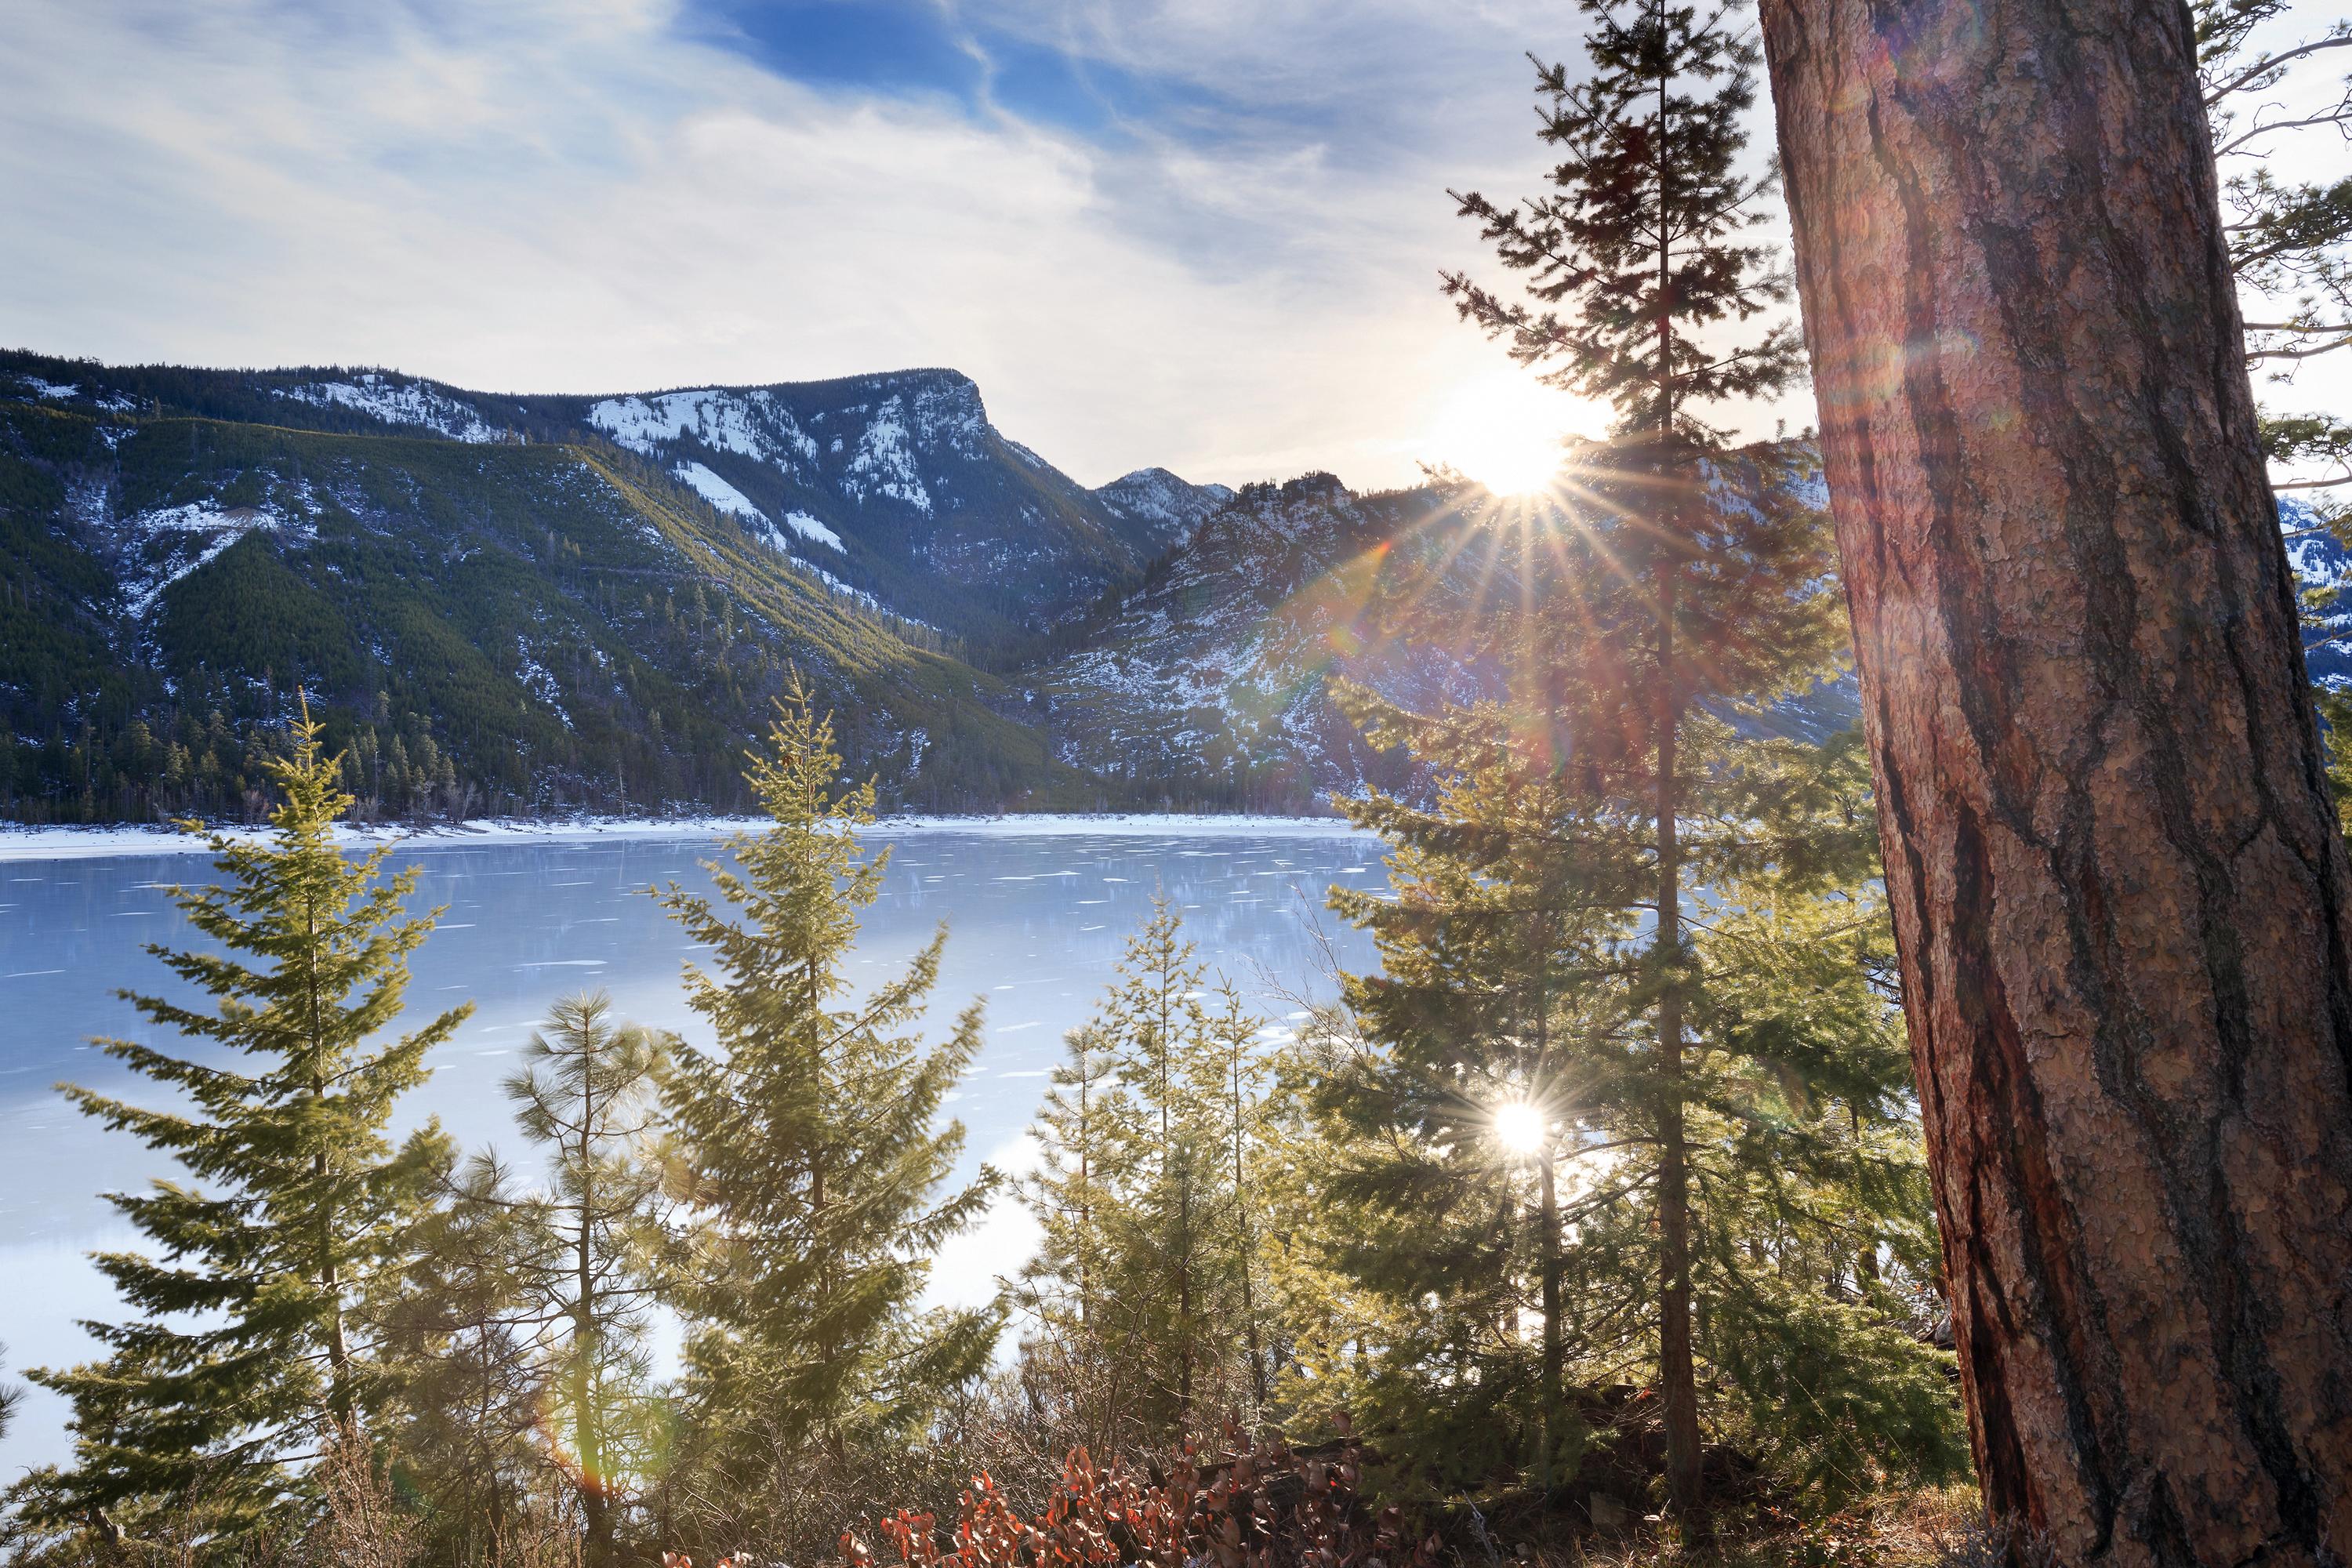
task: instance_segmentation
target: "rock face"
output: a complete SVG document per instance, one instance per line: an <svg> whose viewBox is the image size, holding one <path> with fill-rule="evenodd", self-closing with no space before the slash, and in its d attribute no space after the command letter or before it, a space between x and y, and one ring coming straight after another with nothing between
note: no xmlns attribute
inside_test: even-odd
<svg viewBox="0 0 2352 1568"><path fill-rule="evenodd" d="M682 479L722 510L775 525L775 542L901 613L955 634L995 637L1060 620L1138 573L1178 531L1160 510L1127 511L1087 490L990 423L977 385L954 371L923 370L820 383L686 390L589 400L536 399L539 408L568 415ZM1170 475L1165 505L1198 509L1202 490Z"/></svg>

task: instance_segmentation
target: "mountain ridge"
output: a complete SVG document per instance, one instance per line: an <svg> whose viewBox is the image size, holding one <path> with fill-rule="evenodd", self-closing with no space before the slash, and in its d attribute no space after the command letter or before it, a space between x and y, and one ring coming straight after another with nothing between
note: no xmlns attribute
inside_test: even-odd
<svg viewBox="0 0 2352 1568"><path fill-rule="evenodd" d="M261 805L261 762L302 693L352 759L348 783L369 817L740 809L740 757L796 677L834 713L846 763L896 810L1323 809L1329 792L1412 785L1405 760L1373 752L1332 700L1334 681L1358 681L1409 705L1502 695L1509 681L1473 635L1482 604L1526 587L1529 510L1455 482L1360 496L1326 473L1229 489L1146 466L1089 490L995 427L971 378L939 366L814 382L506 400L389 373L319 366L256 373L106 366L9 351L0 371L0 816L54 821L251 815ZM1788 706L1796 731L1813 734L1853 719L1850 682ZM2352 558L2318 536L2294 544L2305 581L2352 584ZM2340 685L2352 663L2333 645L2314 647L2314 674Z"/></svg>

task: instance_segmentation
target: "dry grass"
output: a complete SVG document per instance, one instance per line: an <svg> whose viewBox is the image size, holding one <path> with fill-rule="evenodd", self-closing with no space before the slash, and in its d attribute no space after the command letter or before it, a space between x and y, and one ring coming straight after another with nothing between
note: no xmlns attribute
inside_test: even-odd
<svg viewBox="0 0 2352 1568"><path fill-rule="evenodd" d="M1580 1547L1536 1568L1998 1568L2001 1552L1985 1553L1978 1496L1972 1485L1964 1485L1889 1495L1827 1518L1768 1517L1725 1524L1727 1534L1708 1549L1691 1549L1671 1540L1631 1536L1620 1544Z"/></svg>

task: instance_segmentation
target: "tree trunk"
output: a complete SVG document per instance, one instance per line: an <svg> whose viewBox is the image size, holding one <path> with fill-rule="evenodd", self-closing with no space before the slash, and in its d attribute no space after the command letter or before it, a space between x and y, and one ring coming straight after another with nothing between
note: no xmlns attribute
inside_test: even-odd
<svg viewBox="0 0 2352 1568"><path fill-rule="evenodd" d="M584 1541L583 1568L609 1568L613 1559L613 1527L610 1513L610 1485L595 1393L600 1339L593 1262L593 1186L583 1191L576 1244L576 1302L573 1329L572 1400ZM587 1135L583 1131L583 1154L586 1153ZM583 1171L593 1171L583 1159Z"/></svg>
<svg viewBox="0 0 2352 1568"><path fill-rule="evenodd" d="M2298 642L2294 591L2260 455L2186 7L2178 2L1762 0L1829 484L1856 641L1908 1016L1978 1468L1990 1509L2050 1533L2065 1563L2338 1563L2352 1553L2352 963L2346 916L2352 878L2333 825Z"/></svg>
<svg viewBox="0 0 2352 1568"><path fill-rule="evenodd" d="M1659 576L1660 651L1656 749L1657 922L1653 955L1663 969L1657 1015L1660 1085L1658 1208L1660 1241L1659 1371L1669 1497L1686 1541L1704 1541L1709 1534L1704 1496L1693 1343L1688 1162L1685 1126L1685 1048L1680 973L1681 962L1678 743L1682 710L1675 635L1679 566L1669 565Z"/></svg>
<svg viewBox="0 0 2352 1568"><path fill-rule="evenodd" d="M1539 1221L1541 1235L1538 1257L1542 1330L1541 1448L1538 1468L1540 1485L1548 1494L1556 1479L1554 1467L1565 1435L1564 1384L1564 1341L1555 1152L1548 1144L1539 1154Z"/></svg>

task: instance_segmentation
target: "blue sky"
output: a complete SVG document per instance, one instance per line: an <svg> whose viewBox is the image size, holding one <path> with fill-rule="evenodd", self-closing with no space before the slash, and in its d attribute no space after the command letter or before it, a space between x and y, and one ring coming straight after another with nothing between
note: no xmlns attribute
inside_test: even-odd
<svg viewBox="0 0 2352 1568"><path fill-rule="evenodd" d="M591 392L809 378L940 363L975 375L998 425L1090 484L1150 463L1229 483L1328 468L1359 487L1408 482L1459 433L1496 424L1597 430L1595 411L1527 388L1496 350L1457 323L1434 288L1438 268L1481 261L1475 234L1453 216L1447 186L1521 195L1541 175L1526 51L1574 58L1576 10L1559 0L0 0L0 343L118 361L382 363L488 390ZM1811 422L1802 394L1746 420L1750 431Z"/></svg>
<svg viewBox="0 0 2352 1568"><path fill-rule="evenodd" d="M1535 0L1357 0L1342 5L1276 0L207 0L207 4L7 0L11 43L0 55L0 342L56 353L207 363L378 363L487 389L588 391L806 378L921 363L950 363L978 377L999 425L1091 483L1150 462L1229 482L1328 467L1361 486L1410 480L1464 386L1504 384L1500 354L1454 321L1433 286L1438 268L1476 258L1474 237L1451 216L1446 185L1514 184L1538 169L1523 50L1566 51L1568 7ZM1594 424L1561 399L1562 425Z"/></svg>

